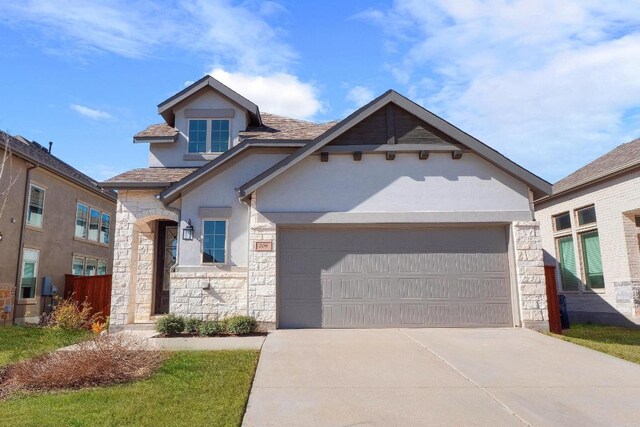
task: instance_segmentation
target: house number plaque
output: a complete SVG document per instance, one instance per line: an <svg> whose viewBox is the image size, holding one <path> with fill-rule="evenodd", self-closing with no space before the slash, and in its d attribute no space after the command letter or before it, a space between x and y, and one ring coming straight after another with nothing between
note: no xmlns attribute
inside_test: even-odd
<svg viewBox="0 0 640 427"><path fill-rule="evenodd" d="M258 241L256 242L255 243L255 250L258 251L264 252L268 252L273 251L272 246L273 248L272 241Z"/></svg>

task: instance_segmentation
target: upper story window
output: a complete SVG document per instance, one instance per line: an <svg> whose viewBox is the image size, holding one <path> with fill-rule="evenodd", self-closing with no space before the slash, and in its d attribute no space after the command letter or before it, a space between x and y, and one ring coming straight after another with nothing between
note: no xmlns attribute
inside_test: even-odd
<svg viewBox="0 0 640 427"><path fill-rule="evenodd" d="M594 206L591 206L576 210L576 214L579 226L596 223L596 214Z"/></svg>
<svg viewBox="0 0 640 427"><path fill-rule="evenodd" d="M35 185L31 184L30 186L29 201L29 205L26 223L31 226L40 228L42 227L45 190Z"/></svg>
<svg viewBox="0 0 640 427"><path fill-rule="evenodd" d="M558 231L571 229L571 220L570 213L568 212L564 212L566 213L559 214L553 217L555 231Z"/></svg>
<svg viewBox="0 0 640 427"><path fill-rule="evenodd" d="M188 149L188 153L203 153L207 152L218 153L227 151L229 149L230 137L230 121L225 119L204 120L202 119L190 119L189 124L188 136L189 134Z"/></svg>
<svg viewBox="0 0 640 427"><path fill-rule="evenodd" d="M90 207L82 203L77 203L75 232L74 233L75 237L79 239L84 239L106 245L110 245L110 239L111 217L110 215L95 208Z"/></svg>

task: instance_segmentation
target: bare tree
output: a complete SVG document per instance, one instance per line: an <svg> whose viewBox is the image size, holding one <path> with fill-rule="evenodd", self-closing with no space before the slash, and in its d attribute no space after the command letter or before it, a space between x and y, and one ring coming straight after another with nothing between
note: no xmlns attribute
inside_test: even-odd
<svg viewBox="0 0 640 427"><path fill-rule="evenodd" d="M0 218L2 218L3 212L9 198L11 189L18 179L19 175L19 171L14 175L12 174L13 170L13 158L10 137L7 133L0 132L0 148L3 152L0 167Z"/></svg>

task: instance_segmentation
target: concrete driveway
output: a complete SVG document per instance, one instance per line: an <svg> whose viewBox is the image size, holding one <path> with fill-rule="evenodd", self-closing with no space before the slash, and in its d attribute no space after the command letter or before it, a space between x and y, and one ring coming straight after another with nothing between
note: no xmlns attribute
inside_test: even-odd
<svg viewBox="0 0 640 427"><path fill-rule="evenodd" d="M527 330L516 329L385 329L381 330L279 330L269 335L264 344L244 420L246 426L282 425L287 426L327 425L331 426L402 425L582 425L637 425L640 421L640 366Z"/></svg>

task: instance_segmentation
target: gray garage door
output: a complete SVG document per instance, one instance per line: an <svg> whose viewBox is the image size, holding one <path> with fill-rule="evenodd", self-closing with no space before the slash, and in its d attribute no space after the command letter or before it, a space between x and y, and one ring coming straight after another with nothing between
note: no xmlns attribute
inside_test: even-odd
<svg viewBox="0 0 640 427"><path fill-rule="evenodd" d="M506 326L513 324L512 317L506 231L503 227L467 228L341 228L309 227L305 228L278 228L278 306L279 328L330 328L455 326L459 327Z"/></svg>

